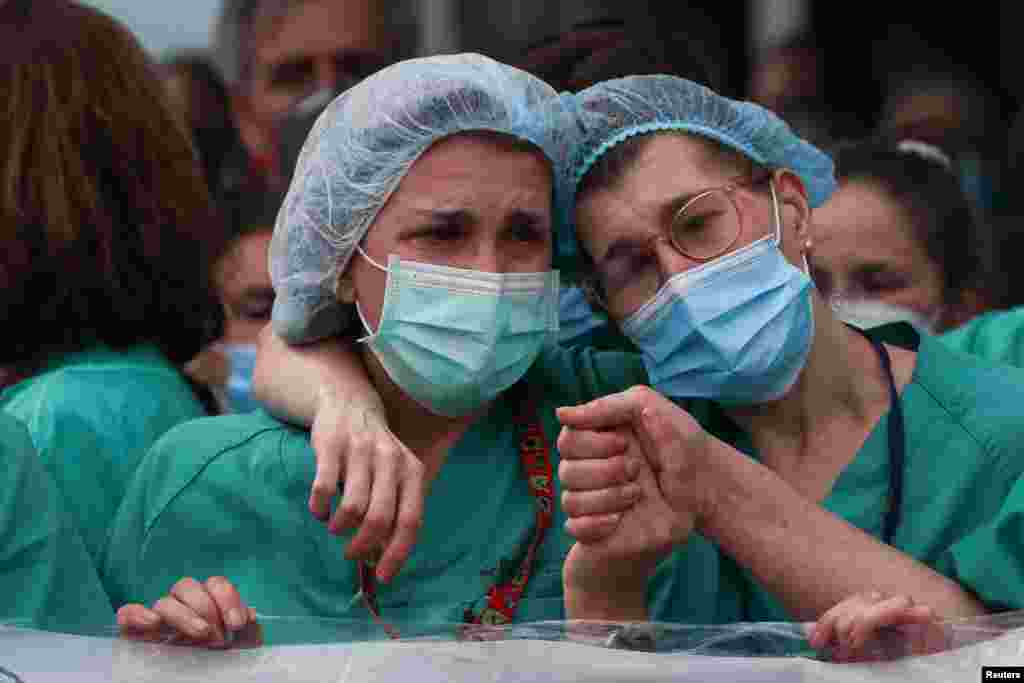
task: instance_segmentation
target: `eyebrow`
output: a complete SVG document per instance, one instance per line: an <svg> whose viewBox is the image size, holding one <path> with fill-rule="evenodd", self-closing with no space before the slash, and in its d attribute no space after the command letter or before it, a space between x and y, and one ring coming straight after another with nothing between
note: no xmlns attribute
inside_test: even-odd
<svg viewBox="0 0 1024 683"><path fill-rule="evenodd" d="M420 217L447 224L472 222L476 220L475 212L465 209L418 209L413 212ZM528 221L534 224L541 225L548 223L548 216L542 212L519 208L510 212L509 218Z"/></svg>
<svg viewBox="0 0 1024 683"><path fill-rule="evenodd" d="M853 271L859 274L875 274L892 270L891 265L883 262L864 262L857 264Z"/></svg>
<svg viewBox="0 0 1024 683"><path fill-rule="evenodd" d="M599 264L603 264L613 257L620 255L620 252L625 252L642 248L646 242L631 236L620 236L611 243L605 252L597 262Z"/></svg>
<svg viewBox="0 0 1024 683"><path fill-rule="evenodd" d="M695 197L711 189L705 188L698 190L677 195L659 203L656 209L659 225L670 225L680 209ZM604 263L612 253L629 249L635 249L642 246L647 241L638 239L633 235L622 235L615 239L595 263Z"/></svg>
<svg viewBox="0 0 1024 683"><path fill-rule="evenodd" d="M543 212L536 211L525 209L516 209L511 212L510 218L526 221L535 226L546 225L550 222L548 215Z"/></svg>
<svg viewBox="0 0 1024 683"><path fill-rule="evenodd" d="M471 212L465 209L415 209L414 213L421 218L425 218L444 223L462 223L470 220L474 217Z"/></svg>

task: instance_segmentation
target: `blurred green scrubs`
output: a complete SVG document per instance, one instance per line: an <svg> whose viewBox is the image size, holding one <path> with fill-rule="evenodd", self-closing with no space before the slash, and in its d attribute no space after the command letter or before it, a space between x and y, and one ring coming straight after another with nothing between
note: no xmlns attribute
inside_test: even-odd
<svg viewBox="0 0 1024 683"><path fill-rule="evenodd" d="M61 356L37 374L0 392L0 411L19 419L27 428L38 455L63 494L65 507L72 513L90 554L98 567L112 519L139 462L151 445L171 427L206 414L184 376L153 346L141 346L126 350L97 349Z"/></svg>
<svg viewBox="0 0 1024 683"><path fill-rule="evenodd" d="M67 512L57 488L40 462L23 425L11 417L0 414L0 622L66 632L89 631L114 625L114 613L71 516Z"/></svg>

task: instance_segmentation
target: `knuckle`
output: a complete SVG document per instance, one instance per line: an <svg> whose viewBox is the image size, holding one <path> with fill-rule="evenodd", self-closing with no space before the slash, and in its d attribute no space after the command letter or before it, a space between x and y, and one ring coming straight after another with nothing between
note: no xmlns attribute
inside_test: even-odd
<svg viewBox="0 0 1024 683"><path fill-rule="evenodd" d="M403 515L397 520L396 527L398 531L408 533L414 533L419 531L423 525L423 520L419 515Z"/></svg>
<svg viewBox="0 0 1024 683"><path fill-rule="evenodd" d="M206 583L207 589L212 592L230 593L234 591L234 587L230 580L223 576L218 576L209 577Z"/></svg>
<svg viewBox="0 0 1024 683"><path fill-rule="evenodd" d="M196 588L201 584L192 577L184 577L176 582L173 586L171 592L187 591Z"/></svg>
<svg viewBox="0 0 1024 683"><path fill-rule="evenodd" d="M562 497L562 506L565 513L572 517L579 515L578 504L578 495L570 492L563 492Z"/></svg>
<svg viewBox="0 0 1024 683"><path fill-rule="evenodd" d="M376 448L379 459L389 463L393 463L400 466L404 464L401 451L393 443L385 443Z"/></svg>
<svg viewBox="0 0 1024 683"><path fill-rule="evenodd" d="M390 525L386 517L379 514L371 514L366 517L363 523L363 526L366 530L375 535L379 535L384 533L389 529Z"/></svg>
<svg viewBox="0 0 1024 683"><path fill-rule="evenodd" d="M317 496L328 496L332 495L334 491L334 487L326 481L320 480L316 480L311 489L313 494Z"/></svg>
<svg viewBox="0 0 1024 683"><path fill-rule="evenodd" d="M405 458L405 469L408 476L412 477L421 478L425 475L426 469L425 465L418 459L410 455Z"/></svg>
<svg viewBox="0 0 1024 683"><path fill-rule="evenodd" d="M363 516L365 512L365 506L362 500L356 499L352 497L346 497L339 507L338 511L343 518L358 518Z"/></svg>
<svg viewBox="0 0 1024 683"><path fill-rule="evenodd" d="M166 596L161 598L154 603L152 608L154 612L160 613L161 615L169 613L170 611L174 609L175 603L174 599Z"/></svg>

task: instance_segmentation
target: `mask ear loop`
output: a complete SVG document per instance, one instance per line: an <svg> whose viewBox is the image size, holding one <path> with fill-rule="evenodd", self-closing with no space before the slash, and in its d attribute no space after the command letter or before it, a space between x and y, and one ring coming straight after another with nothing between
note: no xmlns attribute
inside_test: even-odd
<svg viewBox="0 0 1024 683"><path fill-rule="evenodd" d="M773 202L773 211L775 219L776 229L776 233L774 237L775 246L778 247L781 243L782 232L781 223L781 215L773 180L769 178L769 186ZM807 252L805 248L801 253L804 266L804 272L810 278L810 273L809 262L807 258ZM804 245L809 247L809 241Z"/></svg>
<svg viewBox="0 0 1024 683"><path fill-rule="evenodd" d="M355 302L356 313L367 334L357 339L355 343L365 343L376 335L361 311L358 299ZM356 251L374 267L386 273L390 273L389 269L379 264L372 258L357 244Z"/></svg>
<svg viewBox="0 0 1024 683"><path fill-rule="evenodd" d="M381 265L372 258L357 244L356 247L356 251L367 260L370 264L383 272L388 273L389 269L386 267Z"/></svg>
<svg viewBox="0 0 1024 683"><path fill-rule="evenodd" d="M779 207L773 180L769 177L769 187L773 203L773 210L776 228L776 233L774 237L774 242L775 246L779 246L781 243L781 213Z"/></svg>

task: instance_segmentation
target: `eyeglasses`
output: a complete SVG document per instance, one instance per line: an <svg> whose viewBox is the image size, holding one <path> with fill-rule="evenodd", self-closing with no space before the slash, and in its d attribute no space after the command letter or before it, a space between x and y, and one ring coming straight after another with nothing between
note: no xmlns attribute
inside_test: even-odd
<svg viewBox="0 0 1024 683"><path fill-rule="evenodd" d="M743 228L742 214L734 195L739 189L753 187L768 181L774 201L774 187L770 184L771 174L762 177L705 190L692 197L675 213L665 235L648 242L614 246L596 267L593 276L584 281L584 287L599 306L623 315L632 314L656 294L671 274L663 272L653 245L654 241L663 240L688 259L701 263L713 260L732 250L740 238Z"/></svg>

